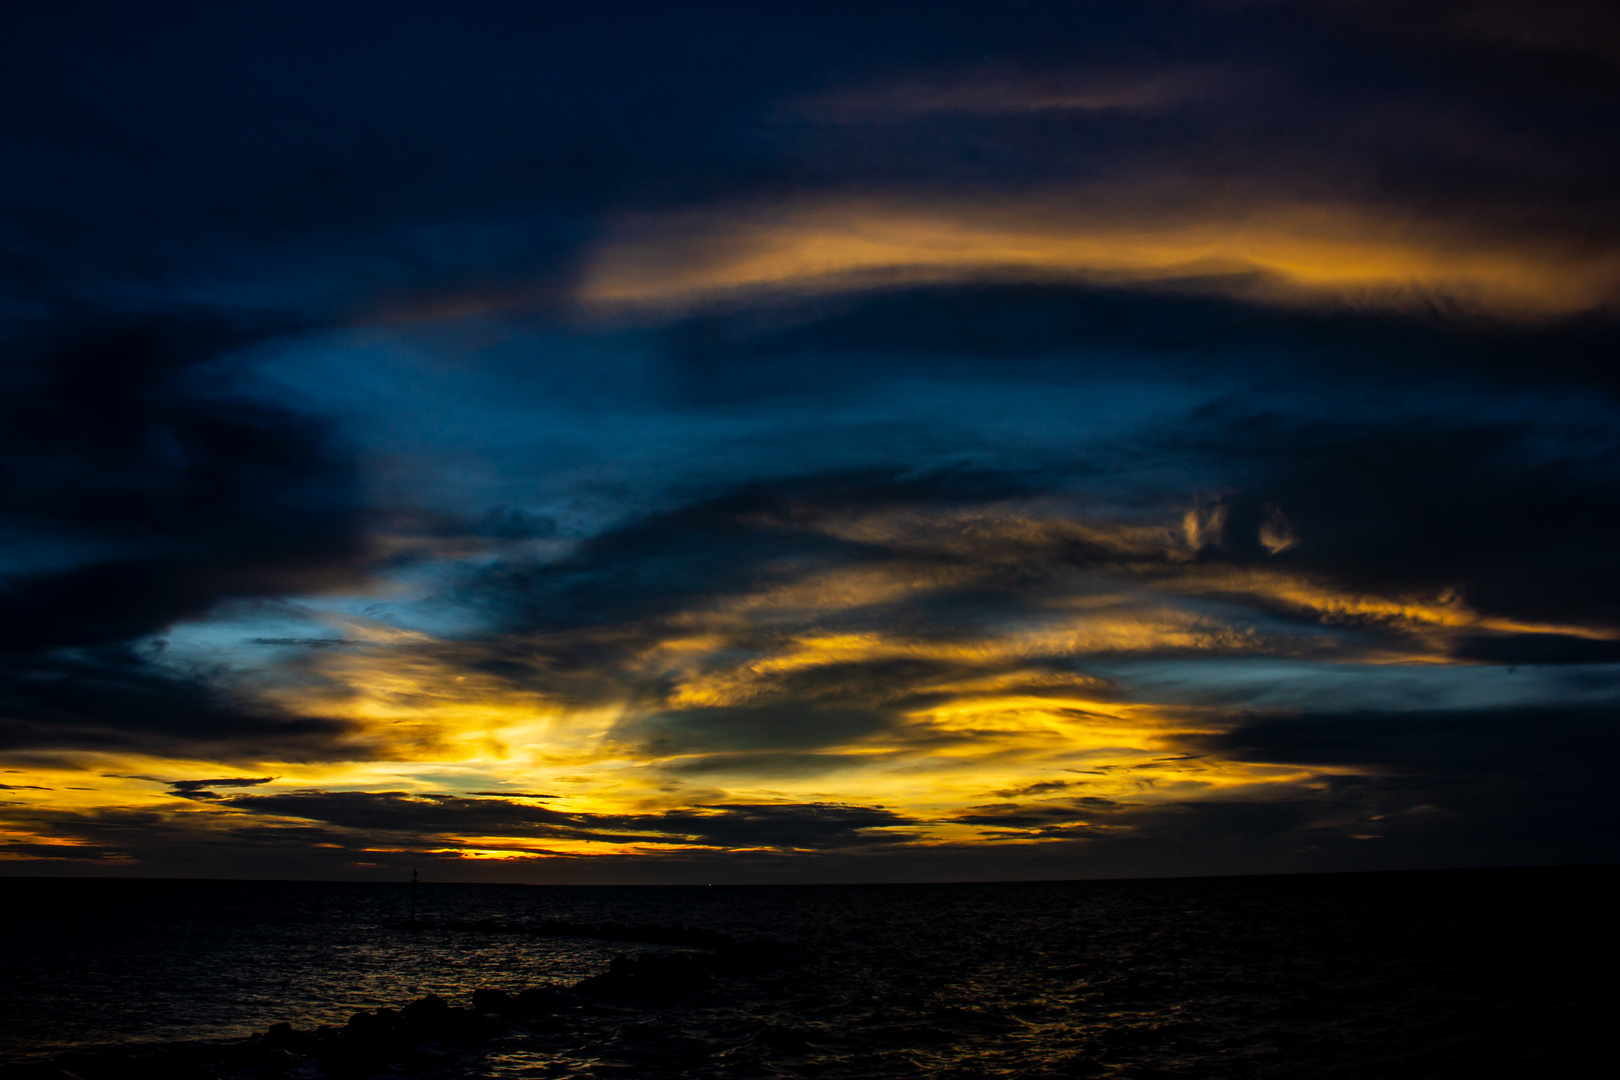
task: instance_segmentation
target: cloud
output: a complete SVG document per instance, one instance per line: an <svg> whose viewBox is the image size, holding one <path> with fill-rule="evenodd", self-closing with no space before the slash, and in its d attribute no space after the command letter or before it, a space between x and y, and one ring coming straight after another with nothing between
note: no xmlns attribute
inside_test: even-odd
<svg viewBox="0 0 1620 1080"><path fill-rule="evenodd" d="M7 750L87 750L117 752L132 751L225 761L261 758L300 760L364 753L353 740L357 725L339 718L288 712L207 674L171 670L130 647L110 646L71 653L0 658L0 746Z"/></svg>
<svg viewBox="0 0 1620 1080"><path fill-rule="evenodd" d="M0 858L25 859L36 865L51 865L66 862L87 862L93 864L128 862L128 855L120 849L80 843L40 843L10 839L0 844Z"/></svg>
<svg viewBox="0 0 1620 1080"><path fill-rule="evenodd" d="M514 791L468 791L467 795L478 796L489 796L507 798L552 799L559 798L554 794Z"/></svg>
<svg viewBox="0 0 1620 1080"><path fill-rule="evenodd" d="M1054 834L1077 835L1076 829L1096 834L1084 818L1097 816L1094 808L1088 815L1086 809L1065 800L1065 804L1022 805L1014 803L984 805L971 808L971 812L955 815L951 820L955 823L978 826L1025 836L1037 836Z"/></svg>
<svg viewBox="0 0 1620 1080"><path fill-rule="evenodd" d="M326 648L358 643L352 640L339 638L296 638L292 637L274 638L259 637L247 639L249 644L279 646L300 646L314 648Z"/></svg>
<svg viewBox="0 0 1620 1080"><path fill-rule="evenodd" d="M736 10L723 32L672 7L628 23L592 8L418 12L381 26L364 13L209 9L176 30L112 7L91 21L47 7L4 11L1 215L16 223L0 266L0 751L6 755L8 864L171 873L393 874L410 859L454 873L631 880L1275 871L1604 855L1600 771L1615 658L1617 239L1612 17L1576 4L1032 6L1013 19L982 12Z"/></svg>
<svg viewBox="0 0 1620 1080"><path fill-rule="evenodd" d="M909 282L1020 281L1133 285L1289 304L1329 304L1421 310L1438 305L1507 319L1567 315L1611 306L1620 249L1567 257L1554 246L1490 236L1474 229L1380 213L1350 204L1274 201L1189 211L1122 205L1119 193L1080 191L1003 206L891 206L878 199L674 214L664 218L627 219L594 258L579 294L586 304L642 303L687 306L746 290L854 291Z"/></svg>
<svg viewBox="0 0 1620 1080"><path fill-rule="evenodd" d="M782 752L740 751L702 754L689 754L657 762L657 771L677 777L727 778L740 783L789 779L799 780L859 770L882 759L870 753L850 753L799 751Z"/></svg>
<svg viewBox="0 0 1620 1080"><path fill-rule="evenodd" d="M1182 737L1176 741L1192 749L1255 761L1291 762L1316 766L1363 766L1397 775L1402 773L1474 777L1482 781L1489 774L1515 774L1528 778L1544 767L1558 768L1576 748L1584 764L1570 772L1593 777L1609 754L1615 736L1613 706L1565 706L1465 710L1437 710L1257 717L1216 735Z"/></svg>
<svg viewBox="0 0 1620 1080"><path fill-rule="evenodd" d="M172 793L182 798L197 800L217 800L224 797L211 789L217 787L233 788L250 787L272 782L274 777L260 778L221 778L202 780L188 780L168 781Z"/></svg>
<svg viewBox="0 0 1620 1080"><path fill-rule="evenodd" d="M951 77L935 72L873 86L838 89L809 97L784 110L784 118L840 123L911 119L921 115L994 115L1049 111L1159 111L1219 90L1219 73L1199 67L1137 70L1055 70L1047 74L1007 73L988 70Z"/></svg>
<svg viewBox="0 0 1620 1080"><path fill-rule="evenodd" d="M1270 553L1277 554L1297 545L1299 541L1280 508L1272 507L1267 509L1265 519L1260 526L1258 536L1260 544Z"/></svg>
<svg viewBox="0 0 1620 1080"><path fill-rule="evenodd" d="M205 615L226 600L325 590L358 582L363 561L352 462L325 422L256 397L210 367L222 356L262 341L277 329L213 313L86 319L84 324L13 341L0 427L0 480L7 510L0 524L20 537L0 573L0 739L10 746L177 748L192 741L305 755L344 726L321 719L290 716L230 688L214 673L165 662L161 647L128 643Z"/></svg>
<svg viewBox="0 0 1620 1080"><path fill-rule="evenodd" d="M1449 384L1474 393L1505 385L1544 392L1550 387L1620 387L1604 360L1617 342L1613 317L1521 324L1449 319L1436 313L1348 309L1283 309L1221 297L1112 286L1022 282L937 283L882 287L837 297L760 296L747 306L710 306L688 313L663 331L664 348L686 402L709 404L776 404L788 393L829 404L847 401L852 392L902 382L914 389L930 380L1018 387L1102 386L1135 376L1156 394L1206 388L1219 394L1239 383L1263 398L1281 392L1290 408L1319 411L1325 396L1373 384L1407 404L1413 396L1434 404L1420 388Z"/></svg>
<svg viewBox="0 0 1620 1080"><path fill-rule="evenodd" d="M199 616L223 598L318 590L354 580L358 550L351 464L319 420L209 385L195 373L201 365L260 336L209 318L153 317L80 332L42 343L10 365L0 423L6 515L12 527L55 539L35 564L25 555L0 582L0 650L16 654L66 646L102 645L161 630L179 619Z"/></svg>
<svg viewBox="0 0 1620 1080"><path fill-rule="evenodd" d="M1259 536L1267 558L1356 587L1399 593L1454 591L1484 613L1530 622L1570 622L1605 628L1618 597L1611 591L1609 534L1620 500L1620 457L1601 428L1542 421L1488 422L1431 418L1417 424L1317 422L1298 424L1276 416L1248 415L1211 434L1219 452L1269 461L1271 475L1231 503L1235 536L1271 527L1273 507L1286 510L1288 527L1310 541L1281 548Z"/></svg>
<svg viewBox="0 0 1620 1080"><path fill-rule="evenodd" d="M1236 487L1218 508L1197 512L1195 533L1174 520L1184 514L1165 506L1156 525L1084 519L1059 503L1015 499L980 502L984 491L1016 491L1039 479L1010 476L998 483L897 485L878 475L779 483L768 498L750 491L625 527L625 541L610 533L557 564L495 573L509 633L544 631L553 671L616 662L646 670L655 642L710 636L702 651L721 663L675 697L694 739L736 715L739 729L767 726L763 717L700 709L741 706L758 693L817 709L922 704L932 683L1040 654L1292 651L1347 647L1351 629L1370 647L1475 651L1487 640L1536 637L1543 652L1564 641L1588 656L1614 638L1600 596L1587 585L1606 563L1607 504L1618 475L1601 443L1588 461L1536 460L1534 430L1435 425L1426 433L1326 424L1301 429L1267 420L1209 427L1208 453L1266 462L1247 490ZM587 608L619 630L559 637L558 615ZM1322 538L1305 545L1264 544L1261 528L1275 527L1280 504L1291 507L1286 526ZM1249 609L1248 617L1202 607L1210 596ZM638 719L649 734L676 721ZM588 601L570 598L575 581L588 584ZM991 646L1014 622L1021 627L1011 640ZM530 629L526 612L542 610L546 620ZM1408 647L1390 642L1389 632L1412 636ZM788 712L774 728L794 731Z"/></svg>
<svg viewBox="0 0 1620 1080"><path fill-rule="evenodd" d="M893 844L899 838L883 830L917 824L916 820L884 808L828 804L792 805L759 805L698 807L695 812L665 814L670 829L687 829L706 843L728 847L818 849Z"/></svg>
<svg viewBox="0 0 1620 1080"><path fill-rule="evenodd" d="M698 708L656 714L622 725L613 732L613 738L633 743L639 755L659 758L721 750L750 751L812 750L847 745L892 727L895 720L874 709L817 705L792 699L765 705Z"/></svg>
<svg viewBox="0 0 1620 1080"><path fill-rule="evenodd" d="M893 838L881 830L914 824L914 820L883 808L827 804L698 805L657 814L597 814L560 811L498 799L471 799L448 795L412 795L401 792L310 792L231 797L229 806L258 814L317 820L340 828L376 834L428 837L446 834L547 838L730 848L837 848L890 842Z"/></svg>
<svg viewBox="0 0 1620 1080"><path fill-rule="evenodd" d="M1024 795L1036 795L1047 794L1060 791L1073 785L1074 781L1060 780L1040 781L1012 788L996 791L997 795L1009 798Z"/></svg>
<svg viewBox="0 0 1620 1080"><path fill-rule="evenodd" d="M1583 88L1612 80L1616 75L1608 65L1590 66L1591 57L1620 63L1620 23L1611 6L1594 0L1559 0L1547 3L1526 3L1521 0L1487 0L1483 2L1433 5L1416 11L1409 5L1382 2L1337 5L1336 15L1379 28L1389 34L1445 50L1457 59L1468 60L1486 69L1501 68L1557 86ZM1561 65L1544 62L1554 57Z"/></svg>
<svg viewBox="0 0 1620 1080"><path fill-rule="evenodd" d="M973 864L994 875L1042 866L1071 876L1104 873L1274 872L1330 867L1558 860L1602 850L1613 834L1603 771L1614 756L1612 709L1587 708L1232 717L1221 735L1179 735L1178 743L1196 755L1303 765L1262 784L1186 795L1145 789L1124 798L1073 795L1049 782L1019 786L1037 799L965 806L940 817L844 803L703 803L657 812L602 813L537 807L504 799L393 791L301 791L227 796L187 815L107 810L76 814L51 811L7 812L14 841L0 854L16 858L175 866L179 852L212 852L217 865L248 865L254 852L291 871L325 865L337 871L433 860L438 875L502 875L500 860L525 862L544 874L573 874L564 865L589 850L600 874L617 875L617 852L635 851L654 880L679 880L696 866L724 880L758 880L797 872L777 863L703 861L720 854L838 858L836 872L865 881L871 875L930 876ZM445 859L477 862L482 869L452 870ZM1566 754L1574 747L1586 764L1572 771Z"/></svg>
<svg viewBox="0 0 1620 1080"><path fill-rule="evenodd" d="M554 629L587 624L612 624L658 612L670 612L707 597L747 591L771 581L792 581L816 567L831 567L884 556L858 539L808 527L808 518L893 502L941 503L1021 486L1019 477L941 470L910 475L894 470L863 470L745 482L712 498L627 522L588 539L563 558L532 564L496 562L461 585L457 599L488 611L503 630Z"/></svg>
<svg viewBox="0 0 1620 1080"><path fill-rule="evenodd" d="M470 597L490 623L457 639L387 632L360 648L319 653L279 705L288 714L336 717L350 727L332 746L361 745L365 757L459 761L522 784L556 770L616 768L617 800L659 784L832 784L840 796L900 782L911 763L951 773L951 799L970 799L983 790L1032 791L1028 770L1152 763L1155 784L1252 784L1255 775L1208 776L1210 765L1161 760L1165 740L1221 722L1197 711L1231 702L1240 659L1274 664L1273 689L1291 702L1350 694L1355 670L1400 671L1399 664L1443 665L1497 647L1591 661L1616 639L1615 628L1577 621L1533 622L1527 613L1480 611L1455 591L1454 562L1430 575L1340 576L1342 562L1309 563L1307 548L1266 551L1253 523L1275 494L1264 471L1253 491L1229 490L1227 540L1191 545L1180 507L1086 519L1076 502L1029 497L980 502L982 494L1028 489L1029 478L919 477L904 483L871 473L786 480L768 495L754 487L613 529L549 562L481 564L452 598ZM1141 665L1189 663L1180 686L1142 682ZM1462 677L1422 684L1440 703L1476 696ZM1523 695L1573 701L1568 685L1527 680ZM1396 684L1361 674L1360 685L1387 698ZM1399 537L1412 523L1395 516L1386 525ZM1343 459L1356 462L1361 444L1350 442ZM1363 512L1356 527L1371 531L1378 524ZM1146 774L1109 781L1129 788ZM1307 457L1278 455L1286 469Z"/></svg>

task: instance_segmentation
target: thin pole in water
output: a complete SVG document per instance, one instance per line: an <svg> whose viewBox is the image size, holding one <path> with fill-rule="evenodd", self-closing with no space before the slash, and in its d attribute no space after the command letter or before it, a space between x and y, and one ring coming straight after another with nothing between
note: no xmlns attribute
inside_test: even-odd
<svg viewBox="0 0 1620 1080"><path fill-rule="evenodd" d="M417 869L413 867L412 878L411 905L411 914L410 921L413 926L416 922L417 896L418 873Z"/></svg>

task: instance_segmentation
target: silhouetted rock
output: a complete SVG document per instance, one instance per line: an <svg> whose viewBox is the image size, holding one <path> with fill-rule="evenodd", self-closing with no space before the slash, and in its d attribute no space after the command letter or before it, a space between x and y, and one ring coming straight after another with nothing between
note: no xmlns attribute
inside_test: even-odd
<svg viewBox="0 0 1620 1080"><path fill-rule="evenodd" d="M63 1070L89 1080L104 1080L111 1077L125 1077L135 1075L138 1070L128 1052L104 1049L88 1053L72 1053L64 1055L51 1064Z"/></svg>
<svg viewBox="0 0 1620 1080"><path fill-rule="evenodd" d="M571 995L554 987L532 987L524 990L516 996L514 1003L519 1016L530 1016L551 1013L568 1004L572 999Z"/></svg>
<svg viewBox="0 0 1620 1080"><path fill-rule="evenodd" d="M594 997L609 998L631 998L676 996L704 989L713 984L702 963L689 954L680 953L664 956L648 953L641 953L633 958L621 955L614 957L606 974L590 977L575 985L574 991Z"/></svg>
<svg viewBox="0 0 1620 1080"><path fill-rule="evenodd" d="M285 1048L261 1044L241 1048L226 1060L227 1064L257 1071L287 1072L300 1067L304 1063L300 1057Z"/></svg>
<svg viewBox="0 0 1620 1080"><path fill-rule="evenodd" d="M568 992L552 987L531 987L514 995L502 989L480 988L472 993L473 1010L478 1013L515 1018L530 1017L552 1013L571 1003L576 1003L578 999Z"/></svg>
<svg viewBox="0 0 1620 1080"><path fill-rule="evenodd" d="M86 1079L51 1062L30 1062L0 1066L0 1080L86 1080Z"/></svg>
<svg viewBox="0 0 1620 1080"><path fill-rule="evenodd" d="M384 1044L393 1041L398 1014L396 1010L384 1008L373 1012L363 1012L352 1015L342 1032L347 1041L360 1045Z"/></svg>
<svg viewBox="0 0 1620 1080"><path fill-rule="evenodd" d="M59 1062L65 1069L89 1080L218 1080L217 1074L197 1061L198 1048L184 1045L132 1052L108 1050Z"/></svg>
<svg viewBox="0 0 1620 1080"><path fill-rule="evenodd" d="M516 999L503 990L490 988L481 988L474 991L472 995L473 1008L480 1012L504 1015L516 1011Z"/></svg>
<svg viewBox="0 0 1620 1080"><path fill-rule="evenodd" d="M365 1051L382 1052L429 1042L471 1041L491 1036L497 1029L479 1010L454 1008L437 995L428 995L397 1010L384 1008L372 1013L364 1012L353 1015L343 1030L343 1038L354 1047Z"/></svg>
<svg viewBox="0 0 1620 1080"><path fill-rule="evenodd" d="M400 1019L410 1026L428 1029L441 1025L451 1012L450 1006L444 999L435 994L430 994L406 1005L400 1012Z"/></svg>
<svg viewBox="0 0 1620 1080"><path fill-rule="evenodd" d="M296 1037L294 1030L289 1023L281 1022L270 1026L259 1038L259 1043L264 1046L285 1048L294 1044Z"/></svg>
<svg viewBox="0 0 1620 1080"><path fill-rule="evenodd" d="M775 947L762 942L732 941L724 945L716 947L712 955L705 958L707 969L718 975L734 977L743 977L763 974L776 965L777 953Z"/></svg>
<svg viewBox="0 0 1620 1080"><path fill-rule="evenodd" d="M0 1080L271 1080L292 1076L304 1080L368 1080L383 1073L398 1073L427 1080L456 1080L475 1071L489 1039L506 1032L523 1031L494 1017L522 1024L547 1018L548 1025L567 1024L567 1011L579 1008L585 997L612 1000L673 998L713 986L713 974L752 975L768 967L776 955L771 947L683 927L621 926L617 924L541 924L570 931L665 937L683 941L700 940L714 952L644 953L614 956L606 971L569 988L534 986L518 992L483 987L471 993L471 1008L455 1007L438 995L429 994L403 1006L356 1013L342 1026L300 1030L283 1021L233 1043L184 1043L154 1048L67 1053L49 1061L0 1067ZM788 1029L765 1029L754 1040L760 1046L792 1054L805 1053L803 1036Z"/></svg>

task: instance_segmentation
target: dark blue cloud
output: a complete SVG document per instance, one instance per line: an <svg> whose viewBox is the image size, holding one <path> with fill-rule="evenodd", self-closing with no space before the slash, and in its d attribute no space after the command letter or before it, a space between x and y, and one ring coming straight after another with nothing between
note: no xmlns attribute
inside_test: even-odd
<svg viewBox="0 0 1620 1080"><path fill-rule="evenodd" d="M50 538L9 566L0 589L0 648L10 652L115 642L159 630L178 619L201 615L222 597L283 594L328 586L349 578L357 554L352 468L345 451L319 421L241 396L222 396L187 379L199 363L244 340L229 327L176 319L158 319L108 327L13 358L0 435L5 524L13 531Z"/></svg>
<svg viewBox="0 0 1620 1080"><path fill-rule="evenodd" d="M124 645L68 652L15 655L0 660L0 750L12 753L68 749L165 754L194 760L200 756L223 761L270 757L288 760L316 760L365 753L349 739L354 725L344 720L286 712L245 695L210 672L177 670Z"/></svg>
<svg viewBox="0 0 1620 1080"><path fill-rule="evenodd" d="M909 818L882 808L833 804L737 804L702 806L662 814L624 815L567 812L500 799L392 792L335 792L313 791L268 795L231 796L231 806L254 813L308 819L369 834L397 834L426 838L445 833L481 833L510 836L735 847L810 848L862 846L893 840L880 830L914 823Z"/></svg>

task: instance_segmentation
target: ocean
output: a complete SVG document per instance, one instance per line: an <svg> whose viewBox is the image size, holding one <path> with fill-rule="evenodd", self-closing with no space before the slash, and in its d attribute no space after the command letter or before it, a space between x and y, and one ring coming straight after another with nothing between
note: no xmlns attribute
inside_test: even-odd
<svg viewBox="0 0 1620 1080"><path fill-rule="evenodd" d="M423 883L418 894L420 926L409 929L410 884L0 878L5 928L0 960L0 1060L13 1066L72 1051L234 1041L283 1021L298 1029L344 1025L353 1013L399 1006L430 993L465 1007L476 989L568 988L607 969L615 954L704 952L638 940L500 932L545 923L674 927L751 942L769 962L680 993L638 1000L563 993L543 1018L503 1024L499 1034L460 1054L457 1076L534 1077L1379 1077L1551 1076L1613 1045L1616 867L1240 878L983 884L713 887L565 887ZM314 1067L283 1054L282 1074L313 1077ZM409 1062L377 1067L408 1076Z"/></svg>

